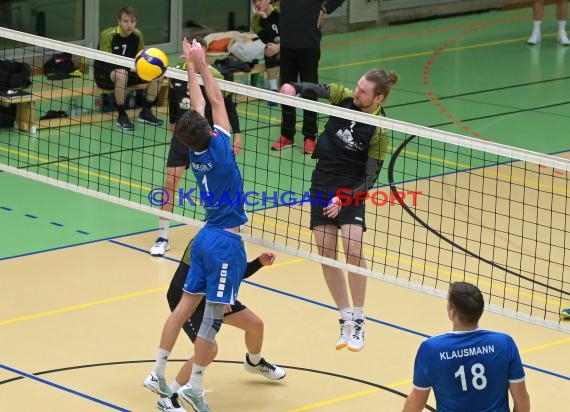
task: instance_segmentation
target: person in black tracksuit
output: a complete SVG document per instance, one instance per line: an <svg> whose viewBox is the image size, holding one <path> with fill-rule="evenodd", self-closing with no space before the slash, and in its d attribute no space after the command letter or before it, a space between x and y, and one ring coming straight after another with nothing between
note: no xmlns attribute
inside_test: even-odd
<svg viewBox="0 0 570 412"><path fill-rule="evenodd" d="M280 74L281 84L299 81L313 83L318 83L318 66L320 58L321 22L324 16L334 12L345 0L280 0ZM294 106L282 106L282 118L281 135L278 141L270 147L274 150L280 150L293 146L295 133L296 113ZM313 154L317 132L317 116L315 112L304 110L302 133L305 139L303 152L307 154Z"/></svg>

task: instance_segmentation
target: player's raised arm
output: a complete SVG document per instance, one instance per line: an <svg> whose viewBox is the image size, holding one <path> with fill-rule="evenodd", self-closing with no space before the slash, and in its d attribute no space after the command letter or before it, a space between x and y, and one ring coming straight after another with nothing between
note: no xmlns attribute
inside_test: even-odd
<svg viewBox="0 0 570 412"><path fill-rule="evenodd" d="M204 82L204 87L209 101L212 107L212 116L214 124L218 125L228 131L230 131L230 125L222 93L206 62L205 53L199 42L194 41L188 46L188 51L192 61L194 62L195 68L201 75Z"/></svg>
<svg viewBox="0 0 570 412"><path fill-rule="evenodd" d="M190 97L190 101L192 102L192 108L201 115L204 116L205 110L205 101L196 77L196 71L192 55L193 44L189 43L185 37L183 44L183 57L186 62L186 68L188 76L188 89Z"/></svg>

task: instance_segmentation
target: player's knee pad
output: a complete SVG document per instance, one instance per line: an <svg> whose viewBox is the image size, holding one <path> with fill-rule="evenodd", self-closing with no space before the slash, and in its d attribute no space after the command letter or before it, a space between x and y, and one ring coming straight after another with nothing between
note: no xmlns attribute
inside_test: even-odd
<svg viewBox="0 0 570 412"><path fill-rule="evenodd" d="M220 329L223 322L224 311L225 305L217 303L206 302L204 316L198 333L198 337L210 341L214 342L216 335Z"/></svg>

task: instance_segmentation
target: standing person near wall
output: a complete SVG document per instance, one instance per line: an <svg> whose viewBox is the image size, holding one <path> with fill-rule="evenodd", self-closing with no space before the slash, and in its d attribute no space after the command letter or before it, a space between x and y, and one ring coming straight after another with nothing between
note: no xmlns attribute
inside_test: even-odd
<svg viewBox="0 0 570 412"><path fill-rule="evenodd" d="M318 66L320 58L321 24L324 17L333 12L342 4L345 0L280 0L280 25L281 29L280 44L280 72L281 84L299 82L318 83ZM277 142L271 145L271 150L281 150L291 147L294 143L296 116L295 108L290 106L282 106L282 116L281 135ZM317 132L317 113L304 110L302 132L304 139L303 153L308 154L313 154Z"/></svg>
<svg viewBox="0 0 570 412"><path fill-rule="evenodd" d="M255 13L252 19L252 30L257 34L259 38L265 45L264 57L269 89L276 92L278 91L279 60L280 43L279 22L280 13L277 6L270 4L270 0L252 0Z"/></svg>
<svg viewBox="0 0 570 412"><path fill-rule="evenodd" d="M566 31L566 22L568 15L568 5L567 0L557 0L556 15L558 23L558 28L557 41L562 45L566 46L570 45L570 41L568 38ZM544 0L534 0L533 7L533 30L530 37L527 41L527 44L532 45L538 44L541 40L541 25L544 15Z"/></svg>

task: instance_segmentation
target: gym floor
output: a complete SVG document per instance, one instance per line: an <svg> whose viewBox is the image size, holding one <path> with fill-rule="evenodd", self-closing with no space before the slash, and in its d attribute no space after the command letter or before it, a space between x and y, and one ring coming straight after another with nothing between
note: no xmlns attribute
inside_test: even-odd
<svg viewBox="0 0 570 412"><path fill-rule="evenodd" d="M0 276L4 285L0 290L0 410L155 410L156 398L142 386L142 381L151 369L163 322L168 314L165 291L189 238L197 232L195 227L178 225L171 230L171 249L164 258L153 258L147 253L156 236L157 217L2 172L0 178L4 190L0 200L0 224L3 229L0 252ZM364 71L376 65L399 73L401 78L385 105L389 117L527 149L566 157L569 146L568 132L569 48L556 44L554 9L548 6L543 25L543 42L534 48L525 44L531 28L530 9L497 11L328 36L323 39L320 82L339 82L351 88ZM376 280L368 281L366 349L359 353L335 350L337 316L317 263L278 252L277 262L243 283L239 298L265 321L264 357L288 370L286 379L274 383L241 370L245 351L242 332L225 326L219 336L220 353L207 371L205 384L214 391L205 396L214 411L295 411L318 410L399 411L410 388L414 355L423 338L450 330L443 299ZM569 401L570 364L563 362L570 347L568 334L487 312L480 323L482 328L504 331L514 336L523 357L533 411L561 410ZM182 334L167 369L168 381L194 349ZM0 151L26 156L24 136L20 146L6 143L4 131L0 135ZM296 148L287 155L300 164L312 165ZM246 140L246 153L266 150L253 140ZM250 260L266 249L246 244ZM267 114L270 122L279 124L279 107ZM237 107L244 119L252 115L245 104ZM166 151L169 139L166 129L160 141ZM48 140L50 135L41 130L40 139ZM436 406L432 395L428 405Z"/></svg>

